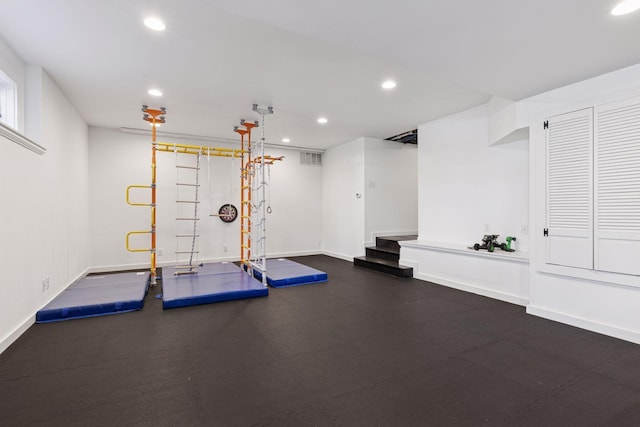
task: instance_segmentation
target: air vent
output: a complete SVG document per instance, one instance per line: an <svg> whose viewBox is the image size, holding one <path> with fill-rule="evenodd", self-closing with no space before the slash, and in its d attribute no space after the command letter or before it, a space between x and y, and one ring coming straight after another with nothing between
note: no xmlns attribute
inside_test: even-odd
<svg viewBox="0 0 640 427"><path fill-rule="evenodd" d="M412 130L384 139L390 141L398 142L406 144L416 144L417 146L418 140L418 135L417 129Z"/></svg>
<svg viewBox="0 0 640 427"><path fill-rule="evenodd" d="M321 166L322 162L322 154L320 153L301 152L300 155L300 163L303 165L308 165Z"/></svg>

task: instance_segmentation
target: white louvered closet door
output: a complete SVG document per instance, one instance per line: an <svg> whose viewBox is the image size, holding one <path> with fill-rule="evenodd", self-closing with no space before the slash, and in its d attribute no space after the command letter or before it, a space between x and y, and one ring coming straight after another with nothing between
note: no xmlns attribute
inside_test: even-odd
<svg viewBox="0 0 640 427"><path fill-rule="evenodd" d="M548 118L546 135L547 175L546 202L547 256L546 263L589 269L593 267L593 108L581 110Z"/></svg>
<svg viewBox="0 0 640 427"><path fill-rule="evenodd" d="M596 107L595 132L596 137L595 154L595 259L595 269L598 270L640 275L640 97L637 97Z"/></svg>

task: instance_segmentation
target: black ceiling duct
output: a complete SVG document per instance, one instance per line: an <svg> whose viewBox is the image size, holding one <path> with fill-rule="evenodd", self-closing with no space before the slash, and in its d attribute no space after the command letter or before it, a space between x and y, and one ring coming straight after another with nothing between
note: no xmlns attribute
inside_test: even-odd
<svg viewBox="0 0 640 427"><path fill-rule="evenodd" d="M417 146L418 140L418 136L417 129L405 132L392 137L387 138L384 140L398 142L406 144L416 144Z"/></svg>

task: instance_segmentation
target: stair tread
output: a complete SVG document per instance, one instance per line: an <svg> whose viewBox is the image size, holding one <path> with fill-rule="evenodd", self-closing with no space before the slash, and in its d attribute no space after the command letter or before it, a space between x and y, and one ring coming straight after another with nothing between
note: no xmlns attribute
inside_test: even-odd
<svg viewBox="0 0 640 427"><path fill-rule="evenodd" d="M399 253L401 247L399 242L409 240L414 240L418 237L414 235L399 235L395 236L380 236L376 237L376 247L379 249L388 249L397 251Z"/></svg>
<svg viewBox="0 0 640 427"><path fill-rule="evenodd" d="M367 247L365 250L365 256L373 258L388 260L395 262L398 262L400 259L400 254L399 249L391 248Z"/></svg>
<svg viewBox="0 0 640 427"><path fill-rule="evenodd" d="M411 240L415 240L419 237L416 235L400 235L398 236L378 236L377 239L392 241L397 241L395 242L402 241Z"/></svg>
<svg viewBox="0 0 640 427"><path fill-rule="evenodd" d="M406 270L410 269L413 267L402 266L396 261L387 260L373 257L362 256L354 258L354 260L358 260L370 263L388 266L389 267L395 267L399 269Z"/></svg>
<svg viewBox="0 0 640 427"><path fill-rule="evenodd" d="M382 252L399 255L399 250L395 248L389 248L374 246L370 246L365 248L368 249Z"/></svg>

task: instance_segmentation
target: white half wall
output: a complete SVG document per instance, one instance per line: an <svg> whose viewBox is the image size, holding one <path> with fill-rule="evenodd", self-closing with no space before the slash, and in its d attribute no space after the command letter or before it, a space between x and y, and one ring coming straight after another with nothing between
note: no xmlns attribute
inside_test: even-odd
<svg viewBox="0 0 640 427"><path fill-rule="evenodd" d="M510 253L498 251L492 254L485 251L479 251L471 250L464 246L418 241L401 241L402 264L414 267L414 277L423 280L496 299L515 304L526 306L528 302L529 290L529 261L527 253L517 252Z"/></svg>
<svg viewBox="0 0 640 427"><path fill-rule="evenodd" d="M375 244L375 236L394 234L406 235L416 233L418 229L418 182L417 159L418 147L413 144L405 144L372 138L364 138L365 173L365 237L367 246Z"/></svg>
<svg viewBox="0 0 640 427"><path fill-rule="evenodd" d="M47 148L46 154L40 156L9 141L0 140L0 197L2 204L0 210L0 222L4 224L0 249L0 353L34 322L36 312L87 270L89 258L88 221L88 130L84 121L47 73L40 69L41 98L44 113L40 126L42 133L41 143Z"/></svg>
<svg viewBox="0 0 640 427"><path fill-rule="evenodd" d="M124 133L117 129L89 127L89 154L91 193L91 270L109 270L150 266L149 253L134 253L126 251L125 236L130 230L150 230L150 208L129 206L125 201L125 190L130 185L151 185L151 136ZM269 256L283 256L302 255L320 252L322 191L322 167L300 164L298 151L269 148L266 153L273 156L285 156L284 160L271 166L271 187L269 201L273 212L267 216L267 252ZM199 215L201 219L198 224L200 261L238 260L240 256L239 237L239 220L226 224L217 217L211 217L223 204L230 203L240 209L240 159L212 157L209 161L206 156L201 159L200 174ZM176 262L176 183L177 177L175 153L157 152L157 231L158 265L170 265ZM159 141L230 148L239 148L239 144L231 143L157 138ZM133 202L149 203L150 190L135 189L131 193ZM148 235L131 238L132 247L149 248L151 241ZM197 155L179 155L179 164L195 164ZM183 169L180 173L181 180L187 178Z"/></svg>

